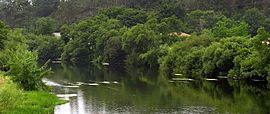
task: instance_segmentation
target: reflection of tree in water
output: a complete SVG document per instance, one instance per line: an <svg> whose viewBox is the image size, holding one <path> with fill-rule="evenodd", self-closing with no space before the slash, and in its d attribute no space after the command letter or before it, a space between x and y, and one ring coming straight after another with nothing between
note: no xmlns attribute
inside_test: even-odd
<svg viewBox="0 0 270 114"><path fill-rule="evenodd" d="M63 66L61 69L55 69L55 75L58 80L67 80L75 82L78 81L84 81L91 80L102 81L106 80L111 82L116 80L120 84L101 84L96 87L82 86L84 93L84 99L88 99L86 102L98 107L105 104L108 111L124 107L132 111L145 113L149 113L166 111L168 112L177 110L179 112L189 110L201 110L205 112L213 113L213 111L223 113L227 112L232 113L269 113L270 105L268 101L270 96L267 84L259 84L241 81L205 81L181 82L171 82L167 75L159 73L155 70L148 70L141 68L140 69L127 67L123 68L104 67L98 68L92 66L78 67Z"/></svg>
<svg viewBox="0 0 270 114"><path fill-rule="evenodd" d="M268 100L270 100L269 95L269 90L266 89L268 85L262 84L239 81L233 82L237 85L231 85L226 81L209 82L205 81L198 81L186 83L180 82L174 83L170 83L168 77L163 75L159 75L155 80L151 80L150 76L140 77L135 81L139 81L145 84L143 88L147 89L148 93L140 96L144 96L141 101L141 104L148 104L149 106L153 105L159 105L163 107L170 107L174 106L176 107L180 105L201 106L205 106L216 107L216 111L219 112L245 113L269 113L270 106ZM140 91L136 94L141 94ZM130 87L132 91L133 86ZM125 85L129 86L129 84Z"/></svg>
<svg viewBox="0 0 270 114"><path fill-rule="evenodd" d="M230 80L229 83L233 88L234 89L233 94L233 100L236 101L240 101L245 102L245 106L247 107L241 107L243 110L244 108L250 111L250 113L270 113L270 101L269 103L270 98L269 85L268 86L266 82L261 82L243 81L236 81ZM244 109L243 111L245 111Z"/></svg>

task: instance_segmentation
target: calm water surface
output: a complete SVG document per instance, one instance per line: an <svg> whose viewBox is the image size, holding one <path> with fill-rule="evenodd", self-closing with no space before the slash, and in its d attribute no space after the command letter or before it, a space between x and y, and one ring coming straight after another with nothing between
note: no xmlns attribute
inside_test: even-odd
<svg viewBox="0 0 270 114"><path fill-rule="evenodd" d="M69 103L61 105L55 107L55 114L135 114L209 114L224 113L233 114L237 113L250 114L270 114L270 93L266 84L260 84L252 82L228 81L224 80L218 81L209 81L173 82L168 76L160 74L156 71L150 70L130 68L104 67L99 68L92 66L75 66L53 65L54 74L45 79L46 82L53 87L53 92L57 94L61 99L65 99L70 101Z"/></svg>

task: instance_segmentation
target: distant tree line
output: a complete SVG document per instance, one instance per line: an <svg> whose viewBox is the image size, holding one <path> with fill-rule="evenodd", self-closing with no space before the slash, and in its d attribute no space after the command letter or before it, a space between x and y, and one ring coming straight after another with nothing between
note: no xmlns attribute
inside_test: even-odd
<svg viewBox="0 0 270 114"><path fill-rule="evenodd" d="M237 79L269 79L270 68L269 63L270 42L268 18L256 8L247 9L243 12L230 17L221 12L217 12L212 10L195 10L188 13L184 11L180 12L170 5L169 6L173 8L162 8L158 10L151 11L120 7L106 9L99 12L99 14L91 18L69 25L62 26L61 31L66 42L62 56L62 60L68 63L80 64L83 63L98 63L107 62L111 64L119 64L137 66L160 68L161 70L170 74L176 73L180 73L186 76L196 78L214 78L221 75ZM192 33L191 36L182 36L174 33L184 33Z"/></svg>
<svg viewBox="0 0 270 114"><path fill-rule="evenodd" d="M171 13L175 12L177 16L184 16L180 14L183 11L188 12L188 13L194 10L211 10L221 12L227 16L231 16L243 13L247 9L256 8L262 12L266 16L270 16L270 12L269 8L270 2L269 0L215 0L30 0L0 0L0 19L7 23L10 27L15 28L25 28L29 31L33 31L35 29L33 24L38 18L43 17L51 17L59 22L58 28L62 24L77 22L78 20L87 18L87 17L96 15L99 10L105 8L119 6L123 6L133 8L143 9L150 10L164 10L163 15L171 15Z"/></svg>

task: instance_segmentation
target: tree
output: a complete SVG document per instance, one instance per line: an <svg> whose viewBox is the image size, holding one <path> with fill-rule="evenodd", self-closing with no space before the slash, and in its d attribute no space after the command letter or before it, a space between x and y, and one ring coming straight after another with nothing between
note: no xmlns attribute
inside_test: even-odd
<svg viewBox="0 0 270 114"><path fill-rule="evenodd" d="M108 62L113 64L114 63L123 63L124 57L125 59L125 54L121 47L121 40L122 36L127 29L128 28L124 27L120 20L110 19L105 22L101 24L100 25L99 29L95 32L97 37L96 40L96 47L95 51L96 55L95 56L95 60L100 59L99 63L100 62Z"/></svg>
<svg viewBox="0 0 270 114"><path fill-rule="evenodd" d="M32 8L30 2L27 0L4 0L3 3L0 13L2 18L1 19L7 23L10 27L18 27L23 28L30 24L32 19L32 14L31 12Z"/></svg>
<svg viewBox="0 0 270 114"><path fill-rule="evenodd" d="M170 17L162 19L158 25L158 30L159 28L158 32L168 34L174 32L184 32L188 31L185 23L179 19L175 16L171 16L173 17Z"/></svg>
<svg viewBox="0 0 270 114"><path fill-rule="evenodd" d="M238 50L239 55L236 56L234 60L234 68L229 71L229 76L237 78L252 79L268 79L269 81L269 62L270 58L269 54L270 46L267 44L269 36L270 36L269 33L266 32L264 28L259 28L257 32L258 34L251 39L250 42L250 46L247 48L243 48Z"/></svg>
<svg viewBox="0 0 270 114"><path fill-rule="evenodd" d="M159 61L160 65L160 69L170 74L173 73L181 73L189 77L193 77L197 78L202 76L202 57L205 51L205 48L209 46L215 39L211 38L211 36L209 35L202 35L198 36L194 35L195 36L192 36L182 40L183 41L178 41L166 48L167 52L162 58L161 56Z"/></svg>
<svg viewBox="0 0 270 114"><path fill-rule="evenodd" d="M146 8L144 9L154 7L156 5L161 1L159 0L131 0L133 1L129 1L127 5L127 6L132 7L138 8L138 7L142 8Z"/></svg>
<svg viewBox="0 0 270 114"><path fill-rule="evenodd" d="M249 23L250 28L249 33L250 31L250 34L254 36L255 35L257 34L257 31L259 27L267 25L265 22L266 18L258 9L254 8L246 10L243 16L242 20L246 22L248 25Z"/></svg>
<svg viewBox="0 0 270 114"><path fill-rule="evenodd" d="M165 1L160 4L162 4L159 8L158 6L159 17L160 19L168 17L175 16L178 18L183 19L185 18L186 13L181 4L178 3L180 2L172 1Z"/></svg>
<svg viewBox="0 0 270 114"><path fill-rule="evenodd" d="M203 75L208 76L227 75L230 70L235 66L234 61L235 57L241 54L243 54L242 51L245 48L250 48L250 41L248 38L244 37L232 37L228 38L225 38L218 42L214 43L205 49L205 53L204 53L202 58L203 66L202 71L203 69Z"/></svg>
<svg viewBox="0 0 270 114"><path fill-rule="evenodd" d="M26 41L27 42L26 36L22 35L22 30L17 29L15 30L9 30L7 33L7 39L4 40L5 48L0 51L0 67L2 71L6 71L7 75L11 76L12 81L16 82L17 84L25 90L40 90L47 89L47 86L42 82L42 78L50 73L50 69L48 69L45 65L41 67L40 68L37 62L38 57L36 52L34 52L27 50L28 45L27 47Z"/></svg>
<svg viewBox="0 0 270 114"><path fill-rule="evenodd" d="M60 0L33 0L32 3L35 10L34 11L34 15L37 17L45 17L49 16L54 12L56 11L60 3Z"/></svg>
<svg viewBox="0 0 270 114"><path fill-rule="evenodd" d="M202 11L204 10L195 10L187 14L187 21L188 25L193 32L200 32L204 29L211 29L216 23L224 18L225 18L225 16L218 12L216 12L212 10Z"/></svg>
<svg viewBox="0 0 270 114"><path fill-rule="evenodd" d="M81 38L83 39L75 39L71 41L70 40L66 46L65 44L64 51L62 54L61 59L65 62L69 63L82 64L86 64L90 62L93 57L94 56L90 54L94 54L94 50L92 47L95 46L91 44L90 41L85 38Z"/></svg>
<svg viewBox="0 0 270 114"><path fill-rule="evenodd" d="M124 26L130 27L134 26L138 24L143 24L147 22L148 14L148 12L141 10L129 8L121 7L114 7L116 8L111 8L103 10L102 10L100 14L102 15L103 14L107 16L109 18L117 19L118 20L122 22Z"/></svg>
<svg viewBox="0 0 270 114"><path fill-rule="evenodd" d="M56 31L56 21L53 19L49 17L44 17L37 19L35 22L35 34L42 35L50 35L54 32Z"/></svg>
<svg viewBox="0 0 270 114"><path fill-rule="evenodd" d="M7 38L8 32L9 31L5 24L4 23L0 21L0 49L3 49L4 47L4 40L8 39Z"/></svg>
<svg viewBox="0 0 270 114"><path fill-rule="evenodd" d="M146 65L148 64L140 60L140 55L147 52L148 51L152 48L154 48L159 40L159 38L157 34L152 30L148 27L144 25L140 24L131 28L123 34L122 45L123 50L127 53L127 58L126 62L129 64L136 65Z"/></svg>
<svg viewBox="0 0 270 114"><path fill-rule="evenodd" d="M109 19L103 16L96 16L95 18L79 22L79 23L72 25L72 28L69 30L65 31L69 40L69 41L65 47L64 46L64 51L61 57L63 61L77 63L88 63L93 60L95 56L96 44L96 38L99 38L102 34L106 34L104 33L100 34L99 28L102 23L107 21Z"/></svg>
<svg viewBox="0 0 270 114"><path fill-rule="evenodd" d="M82 12L84 8L84 7L87 3L84 2L87 0L62 0L59 5L56 11L54 13L53 11L52 17L53 17L60 21L64 23L71 24L73 22L77 21L78 19L82 19L81 11ZM88 16L90 15L86 15L84 16Z"/></svg>
<svg viewBox="0 0 270 114"><path fill-rule="evenodd" d="M35 35L29 34L31 35L27 35L27 39L28 49L32 51L37 51L38 56L38 60L40 61L55 60L61 57L61 55L63 52L64 45L64 41L62 39L54 37L55 36L47 36Z"/></svg>
<svg viewBox="0 0 270 114"><path fill-rule="evenodd" d="M235 36L246 36L250 33L248 32L249 28L249 25L244 22L236 22L232 20L226 18L222 21L217 22L215 26L212 29L212 31L215 37L222 38L230 37Z"/></svg>

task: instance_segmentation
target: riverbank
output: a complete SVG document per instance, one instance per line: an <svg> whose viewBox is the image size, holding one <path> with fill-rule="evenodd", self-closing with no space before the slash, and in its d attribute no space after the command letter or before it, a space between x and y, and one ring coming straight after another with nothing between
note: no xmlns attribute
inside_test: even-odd
<svg viewBox="0 0 270 114"><path fill-rule="evenodd" d="M57 105L65 103L67 101L60 100L53 94L51 94L45 91L26 91L19 89L17 85L12 82L8 77L4 77L1 73L0 75L0 113L3 114L52 114L54 111L54 107Z"/></svg>

